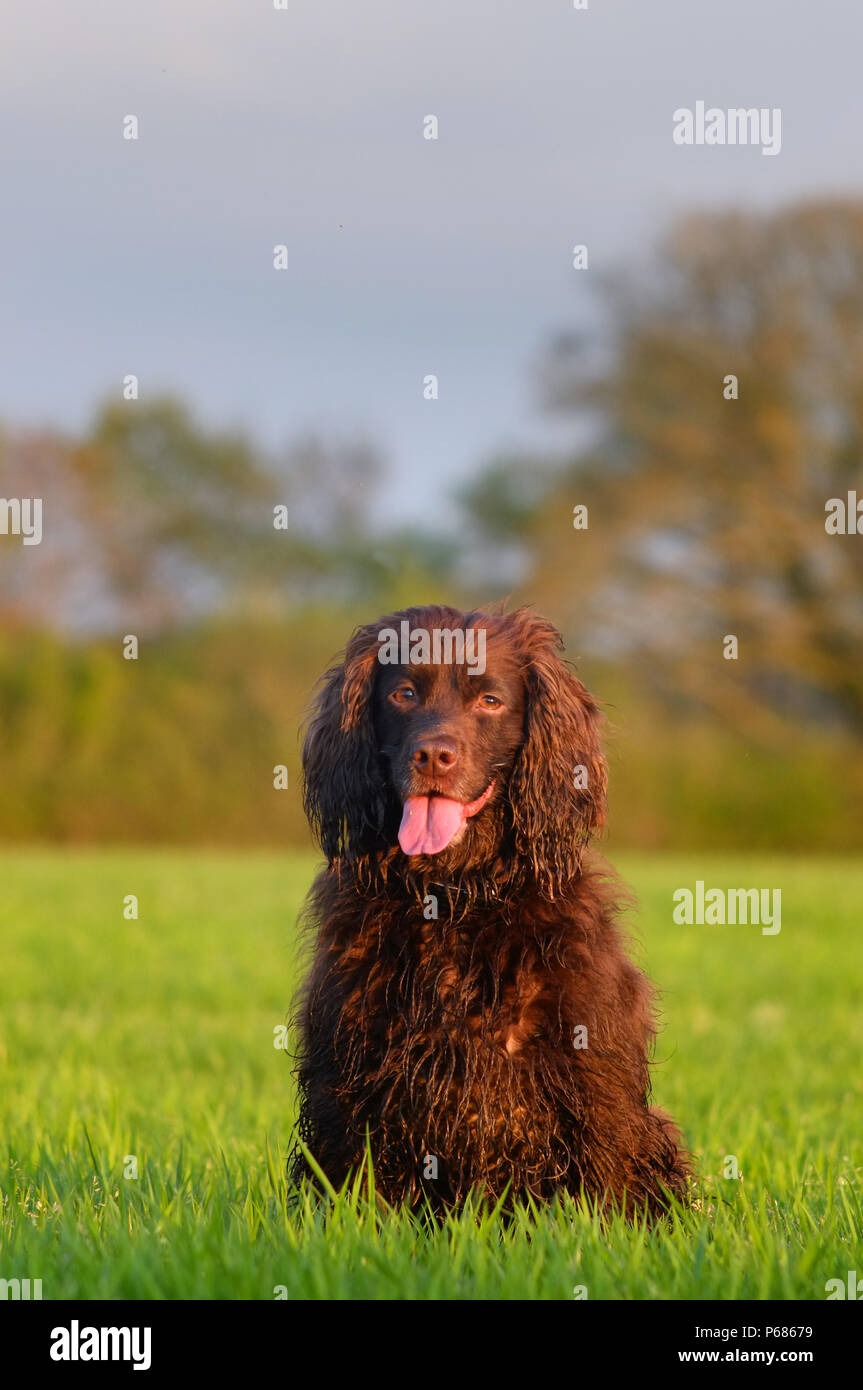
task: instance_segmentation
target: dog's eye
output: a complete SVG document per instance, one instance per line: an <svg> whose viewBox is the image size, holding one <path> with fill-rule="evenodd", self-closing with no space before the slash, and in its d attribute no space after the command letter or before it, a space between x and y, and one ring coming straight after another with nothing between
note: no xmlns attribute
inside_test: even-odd
<svg viewBox="0 0 863 1390"><path fill-rule="evenodd" d="M408 685L403 685L392 691L389 698L397 703L408 703L413 702L416 698L416 692L412 686Z"/></svg>
<svg viewBox="0 0 863 1390"><path fill-rule="evenodd" d="M502 707L502 701L496 696L489 694L485 694L480 697L480 706L490 709L496 709Z"/></svg>

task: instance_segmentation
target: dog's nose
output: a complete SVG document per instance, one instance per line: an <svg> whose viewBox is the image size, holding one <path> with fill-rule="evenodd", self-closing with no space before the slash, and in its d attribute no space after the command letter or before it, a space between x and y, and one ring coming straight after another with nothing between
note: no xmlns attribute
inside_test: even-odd
<svg viewBox="0 0 863 1390"><path fill-rule="evenodd" d="M454 740L442 736L426 738L414 746L411 755L411 761L418 771L431 778L442 778L450 774L458 760L458 751Z"/></svg>

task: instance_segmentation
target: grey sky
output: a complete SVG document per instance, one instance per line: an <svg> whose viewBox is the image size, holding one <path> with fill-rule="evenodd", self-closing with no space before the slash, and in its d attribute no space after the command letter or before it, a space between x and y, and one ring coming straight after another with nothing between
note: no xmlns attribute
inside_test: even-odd
<svg viewBox="0 0 863 1390"><path fill-rule="evenodd" d="M675 211L694 205L775 205L799 196L861 189L863 9L847 0L656 0L595 0L581 13L567 0L291 0L286 14L266 0L90 0L51 5L7 2L0 48L0 137L3 163L2 278L4 360L0 381L0 419L77 426L128 371L138 374L143 392L176 389L208 423L243 423L270 445L310 427L345 433L357 428L381 443L396 477L392 507L408 516L415 493L436 483L441 497L496 447L549 435L534 398L530 373L549 331L584 317L591 273L637 257ZM672 142L672 112L701 99L714 106L782 107L782 151L771 159L755 148L679 148ZM591 272L570 269L574 242L590 246ZM432 371L440 377L440 401L424 402L421 378ZM122 118L131 112L141 120L138 143L122 140ZM289 245L290 271L272 270L272 246ZM422 139L422 119L429 112L440 118L439 141Z"/></svg>

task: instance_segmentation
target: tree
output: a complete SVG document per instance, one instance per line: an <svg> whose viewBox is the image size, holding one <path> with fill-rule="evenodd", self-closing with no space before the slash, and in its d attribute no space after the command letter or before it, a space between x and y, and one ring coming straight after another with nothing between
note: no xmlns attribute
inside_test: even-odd
<svg viewBox="0 0 863 1390"><path fill-rule="evenodd" d="M303 436L271 458L239 431L204 430L179 401L166 397L152 401L108 405L100 410L83 440L41 432L18 433L4 439L0 448L0 496L41 498L44 530L41 544L23 547L20 538L0 535L0 620L82 632L118 629L149 633L222 610L275 611L311 601L355 599L387 582L390 573L375 552L373 517L381 464L373 447L361 440L346 443ZM276 508L287 508L288 530L275 526Z"/></svg>
<svg viewBox="0 0 863 1390"><path fill-rule="evenodd" d="M662 248L650 278L603 286L610 331L599 368L565 343L549 351L543 376L550 406L600 421L596 443L564 468L531 522L535 561L530 592L560 615L579 649L627 656L651 685L673 700L683 696L729 721L769 734L775 718L806 715L863 731L863 536L827 534L825 504L854 490L863 498L863 205L839 202L797 207L776 215L691 216L676 227ZM722 660L722 639L732 633L740 642L737 662ZM572 506L589 506L589 529L572 530Z"/></svg>

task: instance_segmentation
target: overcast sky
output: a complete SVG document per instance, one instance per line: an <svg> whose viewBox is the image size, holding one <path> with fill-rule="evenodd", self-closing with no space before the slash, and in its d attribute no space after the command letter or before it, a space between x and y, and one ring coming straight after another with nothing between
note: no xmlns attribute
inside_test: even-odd
<svg viewBox="0 0 863 1390"><path fill-rule="evenodd" d="M563 0L293 0L283 13L269 0L6 0L0 36L0 133L2 151L0 420L79 427L129 371L138 374L143 395L167 388L180 392L208 423L243 423L272 446L307 428L368 434L383 447L395 479L391 506L404 517L440 498L494 449L544 436L531 373L550 331L584 321L590 274L638 257L676 211L695 205L778 205L800 196L861 190L863 7L848 0L590 0L587 12ZM673 111L702 100L713 106L782 108L782 148L773 158L752 147L679 147L672 141ZM575 242L589 245L590 272L570 268ZM440 377L440 400L424 401L421 382L428 372ZM122 139L122 119L132 113L141 122L138 142ZM271 268L275 243L289 246L288 272ZM423 117L439 118L439 140L423 139Z"/></svg>

